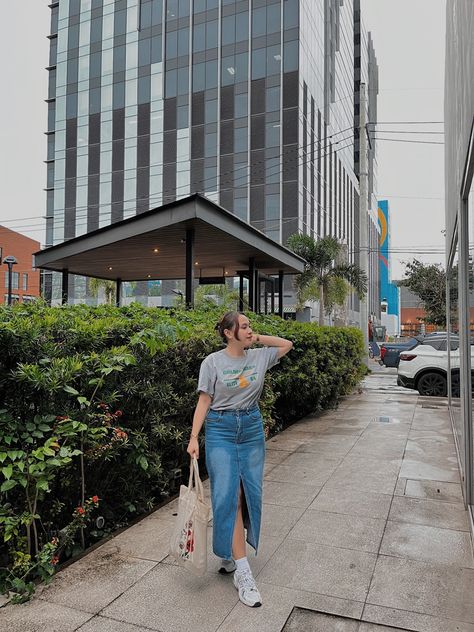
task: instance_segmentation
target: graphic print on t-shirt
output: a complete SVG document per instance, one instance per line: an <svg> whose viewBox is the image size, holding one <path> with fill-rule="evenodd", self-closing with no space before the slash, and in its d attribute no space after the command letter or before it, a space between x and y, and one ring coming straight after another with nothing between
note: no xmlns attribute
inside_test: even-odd
<svg viewBox="0 0 474 632"><path fill-rule="evenodd" d="M249 386L251 382L255 382L258 377L258 372L255 370L257 365L253 364L244 366L243 369L227 369L223 370L223 376L222 380L228 389L238 388L245 388Z"/></svg>

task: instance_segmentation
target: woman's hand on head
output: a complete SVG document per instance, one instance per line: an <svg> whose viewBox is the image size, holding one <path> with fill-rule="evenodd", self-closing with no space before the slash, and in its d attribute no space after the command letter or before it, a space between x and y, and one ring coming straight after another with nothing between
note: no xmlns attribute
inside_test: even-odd
<svg viewBox="0 0 474 632"><path fill-rule="evenodd" d="M199 456L199 443L197 438L195 437L191 437L189 441L187 449L187 453L192 457L196 457L198 460Z"/></svg>

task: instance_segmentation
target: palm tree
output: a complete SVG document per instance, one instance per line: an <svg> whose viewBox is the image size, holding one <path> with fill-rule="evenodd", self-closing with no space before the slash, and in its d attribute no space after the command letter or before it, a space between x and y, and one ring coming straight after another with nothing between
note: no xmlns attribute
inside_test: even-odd
<svg viewBox="0 0 474 632"><path fill-rule="evenodd" d="M297 292L298 308L302 308L307 300L319 300L320 304L319 319L319 324L324 325L324 312L330 313L335 305L342 305L350 291L355 291L359 298L363 299L367 292L368 280L366 273L358 266L354 264L349 264L343 261L343 246L336 238L328 236L316 241L312 236L297 233L290 236L287 243L291 250L306 260L305 270L296 279L295 283Z"/></svg>

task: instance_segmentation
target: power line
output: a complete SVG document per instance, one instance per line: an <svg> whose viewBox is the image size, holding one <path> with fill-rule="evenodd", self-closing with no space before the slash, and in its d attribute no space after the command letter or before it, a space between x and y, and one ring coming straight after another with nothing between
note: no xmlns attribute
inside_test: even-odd
<svg viewBox="0 0 474 632"><path fill-rule="evenodd" d="M412 196L395 195L387 194L378 194L377 196L379 201L381 201L385 199L385 198L402 199L412 199L433 200L443 200L446 198L442 197L434 197Z"/></svg>
<svg viewBox="0 0 474 632"><path fill-rule="evenodd" d="M415 135L419 134L419 135L423 134L434 135L445 135L444 131L425 131L427 130L420 131L398 130L380 130L378 129L376 133L402 134L408 134Z"/></svg>
<svg viewBox="0 0 474 632"><path fill-rule="evenodd" d="M168 194L182 195L177 192L183 189L190 189L190 185L185 184L173 189L165 189L161 192L151 196L135 197L125 200L119 201L124 204L131 203L137 203L143 200L147 200L151 203L154 198L160 199L164 197ZM112 208L112 201L107 203L69 207L75 212L74 219L86 219L90 209ZM200 183L204 189L206 184L217 179L217 175L220 177L227 175L235 175L236 171L247 170L257 164L266 164L267 158L250 164L248 163L227 172L219 173L215 176L211 176ZM246 172L240 176L234 177L235 185L231 187L219 187L218 192L232 191L236 188L250 182L250 174ZM336 143L333 146L332 150L325 154L320 155L321 160L331 155L353 146L352 142L340 147L335 147ZM284 167L281 161L269 169L265 170L265 175L278 175ZM26 230L32 229L36 226L42 226L44 230L45 223L40 224L20 225L5 227L11 230L17 229ZM304 163L311 152L307 151L308 152L298 153L298 159L297 166L304 166ZM16 218L18 219L2 220L0 223L21 222L28 218ZM322 206L319 202L315 200L316 203L324 213L329 214L329 211ZM55 221L55 227L64 226L65 221ZM320 173L320 180L328 185L328 179L323 177ZM297 146L288 151L299 151L301 149ZM46 219L46 216L35 216L30 219L36 219L41 217ZM337 142L343 142L353 137L347 137ZM284 158L283 154L280 154L274 158ZM244 182L239 184L239 180L244 180ZM316 152L315 159L319 158ZM307 194L311 197L310 190ZM39 232L39 229L33 232Z"/></svg>
<svg viewBox="0 0 474 632"><path fill-rule="evenodd" d="M443 124L444 126L444 121L383 121L385 122L378 121L373 122L369 122L368 125L393 125L391 124L398 125L412 125L439 124Z"/></svg>
<svg viewBox="0 0 474 632"><path fill-rule="evenodd" d="M446 144L444 142L430 141L413 140L401 139L395 139L385 138L375 137L375 140L380 141L397 142L404 143L425 144L438 145L442 145Z"/></svg>

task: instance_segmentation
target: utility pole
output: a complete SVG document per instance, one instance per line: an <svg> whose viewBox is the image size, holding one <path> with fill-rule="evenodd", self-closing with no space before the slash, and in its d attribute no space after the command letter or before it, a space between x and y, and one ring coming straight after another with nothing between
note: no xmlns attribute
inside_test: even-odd
<svg viewBox="0 0 474 632"><path fill-rule="evenodd" d="M368 235L368 166L367 143L367 88L365 83L360 83L360 127L359 131L360 143L359 174L360 192L359 215L359 228L360 242L359 246L360 254L360 266L369 279ZM360 326L362 331L364 343L364 362L368 366L368 350L369 346L368 333L368 318L369 314L368 305L368 291L366 295L360 302Z"/></svg>

